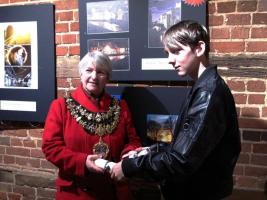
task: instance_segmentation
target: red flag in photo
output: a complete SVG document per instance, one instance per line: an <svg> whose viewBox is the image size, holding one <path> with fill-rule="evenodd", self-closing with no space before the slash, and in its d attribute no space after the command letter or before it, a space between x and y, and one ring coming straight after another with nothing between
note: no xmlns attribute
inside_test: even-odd
<svg viewBox="0 0 267 200"><path fill-rule="evenodd" d="M205 2L205 0L183 0L185 3L191 6L199 6Z"/></svg>

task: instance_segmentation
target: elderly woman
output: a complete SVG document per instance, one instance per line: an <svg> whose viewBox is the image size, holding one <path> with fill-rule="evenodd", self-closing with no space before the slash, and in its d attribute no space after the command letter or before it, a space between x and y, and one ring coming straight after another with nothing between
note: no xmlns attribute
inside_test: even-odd
<svg viewBox="0 0 267 200"><path fill-rule="evenodd" d="M47 116L43 134L43 138L42 149L47 160L54 164L59 169L58 176L56 183L57 190L56 195L56 200L105 200L130 199L130 193L125 183L115 183L110 178L109 173L96 166L94 162L97 158L104 158L110 161L118 162L124 154L140 146L140 141L136 133L128 107L124 100L118 101L105 92L105 87L111 76L111 62L107 55L100 52L94 52L85 54L79 64L79 69L81 80L81 85L70 95L64 98L59 98L53 101Z"/></svg>

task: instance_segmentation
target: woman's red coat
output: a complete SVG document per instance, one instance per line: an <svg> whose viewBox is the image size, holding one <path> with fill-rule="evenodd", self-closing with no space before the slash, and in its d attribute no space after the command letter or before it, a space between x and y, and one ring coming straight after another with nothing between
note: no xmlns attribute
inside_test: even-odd
<svg viewBox="0 0 267 200"><path fill-rule="evenodd" d="M59 170L58 177L56 181L57 190L56 199L73 200L78 199L76 200L124 199L128 199L128 194L127 185L115 183L110 178L108 173L104 174L98 174L88 171L85 166L87 155L92 154L93 145L99 142L99 136L92 134L90 134L80 125L76 121L71 115L65 104L64 98L58 98L52 102L47 117L43 134L42 149L47 160L53 163ZM121 99L120 104L121 108L120 119L117 127L114 132L103 137L103 141L109 145L109 154L107 159L116 162L120 161L122 155L140 146L140 140L136 133L128 107L125 101ZM80 85L72 94L72 97L88 110L95 112L107 111L112 97L106 93L103 94L100 101L99 108L92 103L84 92ZM113 196L116 192L117 197Z"/></svg>

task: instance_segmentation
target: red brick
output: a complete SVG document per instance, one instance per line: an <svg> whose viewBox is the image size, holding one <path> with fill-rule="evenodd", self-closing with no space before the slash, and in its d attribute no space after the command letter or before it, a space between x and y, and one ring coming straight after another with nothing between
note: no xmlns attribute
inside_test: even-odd
<svg viewBox="0 0 267 200"><path fill-rule="evenodd" d="M18 165L27 167L40 168L40 159L25 158L23 157L16 157L16 164L18 164Z"/></svg>
<svg viewBox="0 0 267 200"><path fill-rule="evenodd" d="M258 165L267 166L267 155L258 155L252 154L251 159L251 164L256 165Z"/></svg>
<svg viewBox="0 0 267 200"><path fill-rule="evenodd" d="M9 0L1 0L0 4L5 4L9 3Z"/></svg>
<svg viewBox="0 0 267 200"><path fill-rule="evenodd" d="M9 200L19 200L23 199L22 195L21 194L13 193L8 193L8 196Z"/></svg>
<svg viewBox="0 0 267 200"><path fill-rule="evenodd" d="M3 136L4 135L15 137L27 137L27 131L22 129L18 130L3 130L2 134L3 132Z"/></svg>
<svg viewBox="0 0 267 200"><path fill-rule="evenodd" d="M62 35L62 40L63 44L69 44L76 43L77 42L76 37L77 39L77 34L66 34Z"/></svg>
<svg viewBox="0 0 267 200"><path fill-rule="evenodd" d="M258 167L254 166L253 167L251 166L246 166L245 169L245 175L251 176L260 177L266 176L267 172L267 168Z"/></svg>
<svg viewBox="0 0 267 200"><path fill-rule="evenodd" d="M251 24L250 20L251 22L251 18L250 14L228 14L230 15L226 15L226 24L229 25L249 25Z"/></svg>
<svg viewBox="0 0 267 200"><path fill-rule="evenodd" d="M10 2L10 4L15 3L21 2L25 2L25 0L10 0L9 4Z"/></svg>
<svg viewBox="0 0 267 200"><path fill-rule="evenodd" d="M239 118L239 124L240 128L247 128L262 129L267 129L267 120L260 119L248 118Z"/></svg>
<svg viewBox="0 0 267 200"><path fill-rule="evenodd" d="M263 11L267 11L267 1L265 0L259 0L258 5L259 3L258 8L258 9L261 13Z"/></svg>
<svg viewBox="0 0 267 200"><path fill-rule="evenodd" d="M13 156L5 155L3 159L4 159L4 163L7 164L15 164L15 157Z"/></svg>
<svg viewBox="0 0 267 200"><path fill-rule="evenodd" d="M223 25L224 21L224 17L222 15L218 16L214 16L213 15L209 16L209 25L210 27L214 26L218 26Z"/></svg>
<svg viewBox="0 0 267 200"><path fill-rule="evenodd" d="M7 147L6 150L6 154L11 155L16 155L29 157L30 155L30 150L28 149L17 147Z"/></svg>
<svg viewBox="0 0 267 200"><path fill-rule="evenodd" d="M57 90L57 97L65 97L66 95L66 90Z"/></svg>
<svg viewBox="0 0 267 200"><path fill-rule="evenodd" d="M23 144L22 139L16 138L11 138L11 146L18 146L23 147Z"/></svg>
<svg viewBox="0 0 267 200"><path fill-rule="evenodd" d="M70 87L69 83L66 78L57 78L57 87L64 88L69 88Z"/></svg>
<svg viewBox="0 0 267 200"><path fill-rule="evenodd" d="M252 42L248 42L247 47L247 51L250 52L267 52L267 42L261 41L250 41Z"/></svg>
<svg viewBox="0 0 267 200"><path fill-rule="evenodd" d="M250 92L265 92L266 90L266 86L264 81L256 80L258 81L248 81L247 86L247 90Z"/></svg>
<svg viewBox="0 0 267 200"><path fill-rule="evenodd" d="M245 107L241 109L241 116L250 117L258 117L260 116L259 112L259 108L247 107Z"/></svg>
<svg viewBox="0 0 267 200"><path fill-rule="evenodd" d="M56 33L70 32L69 31L69 23L56 23L55 29Z"/></svg>
<svg viewBox="0 0 267 200"><path fill-rule="evenodd" d="M253 17L252 23L255 24L259 24L266 25L267 23L267 13L255 13L254 12Z"/></svg>
<svg viewBox="0 0 267 200"><path fill-rule="evenodd" d="M76 46L70 46L69 49L69 55L80 55L80 46L78 45Z"/></svg>
<svg viewBox="0 0 267 200"><path fill-rule="evenodd" d="M256 153L267 154L267 144L253 144L253 152Z"/></svg>
<svg viewBox="0 0 267 200"><path fill-rule="evenodd" d="M13 191L13 192L21 194L24 196L34 196L35 194L35 190L36 189L25 186L21 186L15 185Z"/></svg>
<svg viewBox="0 0 267 200"><path fill-rule="evenodd" d="M237 162L237 166L236 164L234 171L234 175L244 175L244 168L241 164L240 166Z"/></svg>
<svg viewBox="0 0 267 200"><path fill-rule="evenodd" d="M250 159L249 156L249 154L246 154L241 152L238 159L238 163L241 164L248 164Z"/></svg>
<svg viewBox="0 0 267 200"><path fill-rule="evenodd" d="M257 188L258 184L258 181L256 177L239 176L238 176L236 179L236 186L239 187L253 188Z"/></svg>
<svg viewBox="0 0 267 200"><path fill-rule="evenodd" d="M254 38L267 38L267 28L265 27L259 27L255 28L252 28L251 31L251 37Z"/></svg>
<svg viewBox="0 0 267 200"><path fill-rule="evenodd" d="M248 103L251 104L264 104L265 102L265 95L257 94L250 94L248 97Z"/></svg>
<svg viewBox="0 0 267 200"><path fill-rule="evenodd" d="M262 117L267 117L267 107L263 107L262 110Z"/></svg>
<svg viewBox="0 0 267 200"><path fill-rule="evenodd" d="M233 52L231 53L238 52L243 52L245 49L245 43L243 42L211 42L211 50L218 53L228 53Z"/></svg>
<svg viewBox="0 0 267 200"><path fill-rule="evenodd" d="M57 21L72 21L73 19L73 12L72 11L68 11L66 12L60 12L56 13L57 17Z"/></svg>
<svg viewBox="0 0 267 200"><path fill-rule="evenodd" d="M5 154L5 147L4 146L0 146L0 154Z"/></svg>
<svg viewBox="0 0 267 200"><path fill-rule="evenodd" d="M79 31L79 22L73 22L71 23L70 24L70 31Z"/></svg>
<svg viewBox="0 0 267 200"><path fill-rule="evenodd" d="M239 1L237 5L237 11L240 12L252 12L257 10L257 1Z"/></svg>
<svg viewBox="0 0 267 200"><path fill-rule="evenodd" d="M211 31L211 38L216 39L228 39L230 36L230 32L228 28L212 28Z"/></svg>
<svg viewBox="0 0 267 200"><path fill-rule="evenodd" d="M7 195L7 193L5 192L0 192L0 199L3 200L8 200Z"/></svg>
<svg viewBox="0 0 267 200"><path fill-rule="evenodd" d="M26 147L32 148L36 148L36 145L34 140L26 139L27 140L23 140L23 146Z"/></svg>
<svg viewBox="0 0 267 200"><path fill-rule="evenodd" d="M57 46L56 49L56 55L59 56L64 56L68 54L68 47L64 46Z"/></svg>
<svg viewBox="0 0 267 200"><path fill-rule="evenodd" d="M55 40L56 44L62 44L62 35L56 34L56 36Z"/></svg>
<svg viewBox="0 0 267 200"><path fill-rule="evenodd" d="M234 91L241 92L245 91L245 83L242 81L229 80L228 79L227 84L230 88L230 89Z"/></svg>
<svg viewBox="0 0 267 200"><path fill-rule="evenodd" d="M38 158L45 158L43 153L41 149L32 149L31 152L31 157Z"/></svg>
<svg viewBox="0 0 267 200"><path fill-rule="evenodd" d="M35 138L42 138L42 135L43 129L31 129L29 131L29 136ZM41 128L43 126L39 127Z"/></svg>
<svg viewBox="0 0 267 200"><path fill-rule="evenodd" d="M76 79L72 79L72 87L77 88L81 83L81 82L80 78Z"/></svg>
<svg viewBox="0 0 267 200"><path fill-rule="evenodd" d="M41 148L42 144L42 140L36 140L37 146L37 148Z"/></svg>
<svg viewBox="0 0 267 200"><path fill-rule="evenodd" d="M262 134L261 132L257 131L244 130L242 134L243 141L247 141L260 142L261 138L261 134Z"/></svg>
<svg viewBox="0 0 267 200"><path fill-rule="evenodd" d="M236 8L236 2L234 1L230 2L218 2L217 5L217 12L220 13L226 13L235 12Z"/></svg>
<svg viewBox="0 0 267 200"><path fill-rule="evenodd" d="M249 28L241 27L235 27L231 29L231 38L234 39L248 39L249 37Z"/></svg>
<svg viewBox="0 0 267 200"><path fill-rule="evenodd" d="M216 4L212 2L209 2L208 5L208 14L214 14L216 11Z"/></svg>
<svg viewBox="0 0 267 200"><path fill-rule="evenodd" d="M73 10L73 15L74 21L79 21L79 12L75 10Z"/></svg>
<svg viewBox="0 0 267 200"><path fill-rule="evenodd" d="M64 10L77 9L78 7L78 0L61 0L59 1L54 1L54 5L55 3L56 10Z"/></svg>
<svg viewBox="0 0 267 200"><path fill-rule="evenodd" d="M46 169L56 169L58 168L51 163L45 160L41 160L41 168Z"/></svg>
<svg viewBox="0 0 267 200"><path fill-rule="evenodd" d="M242 146L241 151L245 153L245 152L249 153L252 152L252 144L247 142L245 142L243 141L241 145L242 145L241 148Z"/></svg>
<svg viewBox="0 0 267 200"><path fill-rule="evenodd" d="M246 104L247 99L247 95L245 94L233 94L235 101L236 104Z"/></svg>

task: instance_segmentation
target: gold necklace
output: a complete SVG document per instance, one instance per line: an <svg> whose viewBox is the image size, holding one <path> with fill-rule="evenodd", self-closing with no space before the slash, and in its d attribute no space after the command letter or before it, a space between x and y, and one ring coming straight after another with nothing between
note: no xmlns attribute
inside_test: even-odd
<svg viewBox="0 0 267 200"><path fill-rule="evenodd" d="M100 137L99 142L95 144L93 148L93 152L96 154L100 154L103 158L106 158L109 152L109 148L107 144L103 142L102 136L112 133L117 126L119 121L120 112L120 108L119 103L116 99L112 97L111 103L108 110L105 112L92 112L88 110L77 102L75 99L70 96L67 97L65 97L65 100L67 107L71 114L82 127L86 130L87 130L87 133L97 135Z"/></svg>

